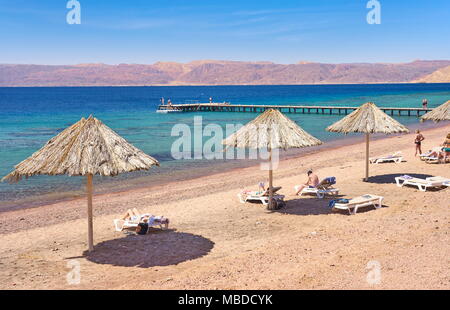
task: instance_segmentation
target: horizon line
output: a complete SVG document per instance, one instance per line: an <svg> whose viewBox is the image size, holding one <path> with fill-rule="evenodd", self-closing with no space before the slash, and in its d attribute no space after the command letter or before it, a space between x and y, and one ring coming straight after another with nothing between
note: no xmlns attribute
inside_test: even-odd
<svg viewBox="0 0 450 310"><path fill-rule="evenodd" d="M0 63L0 65L25 65L48 66L64 66L101 65L108 66L131 65L146 65L169 64L181 64L185 65L199 63L201 62L206 63L240 63L274 65L293 65L316 64L331 64L335 65L356 64L392 64L396 65L403 64L407 64L417 62L427 62L450 61L450 59L417 59L401 62L335 62L337 63L329 62L320 62L304 60L301 60L296 63L279 63L267 60L232 60L210 59L198 59L184 62L167 60L167 61L162 60L151 63L132 63L134 62L126 63L122 62L118 63L90 62L72 63L49 64L41 63Z"/></svg>

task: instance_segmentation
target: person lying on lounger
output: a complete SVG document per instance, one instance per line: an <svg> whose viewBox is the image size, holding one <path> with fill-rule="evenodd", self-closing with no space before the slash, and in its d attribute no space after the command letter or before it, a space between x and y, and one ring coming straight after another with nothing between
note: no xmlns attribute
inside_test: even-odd
<svg viewBox="0 0 450 310"><path fill-rule="evenodd" d="M446 152L444 147L443 149L442 147L441 151L432 151L426 158L427 160L436 159L437 159L439 163L446 163L448 159L449 157L450 159L450 152ZM446 154L448 153L449 155Z"/></svg>
<svg viewBox="0 0 450 310"><path fill-rule="evenodd" d="M317 175L312 172L314 171L310 170L307 172L308 178L307 182L297 187L297 192L296 190L295 195L298 195L304 188L308 186L313 188L317 186L319 183L319 179Z"/></svg>
<svg viewBox="0 0 450 310"><path fill-rule="evenodd" d="M135 233L143 235L147 233L149 228L156 225L162 226L163 224L167 230L169 223L169 219L165 218L161 216L156 216L149 214L142 214L135 208L127 210L127 211L121 219L121 220L125 221L138 222L137 226L131 228L135 228Z"/></svg>
<svg viewBox="0 0 450 310"><path fill-rule="evenodd" d="M151 214L142 214L135 208L131 209L128 209L126 213L121 217L122 220L135 221L141 221L144 216L148 216Z"/></svg>
<svg viewBox="0 0 450 310"><path fill-rule="evenodd" d="M446 163L447 159L450 158L450 133L448 133L444 142L442 145L443 147L442 152L443 158L443 162Z"/></svg>

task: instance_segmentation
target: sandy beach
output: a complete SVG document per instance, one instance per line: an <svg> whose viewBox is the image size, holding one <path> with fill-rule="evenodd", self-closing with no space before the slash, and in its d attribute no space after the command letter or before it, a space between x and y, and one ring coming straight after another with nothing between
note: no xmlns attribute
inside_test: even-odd
<svg viewBox="0 0 450 310"><path fill-rule="evenodd" d="M371 165L369 182L363 182L365 148L362 135L359 143L325 150L282 161L274 173L275 185L282 186L280 193L286 195L287 207L270 213L260 204L240 204L236 194L243 189L257 189L258 182L267 178L267 172L256 167L242 168L191 180L180 181L117 193L94 196L94 224L95 252L85 253L87 243L86 200L80 199L32 208L0 213L0 289L450 289L450 211L450 188L422 192L414 187L398 188L393 177L405 174L420 177L437 176L450 177L450 164L428 164L414 157L414 133L376 140L371 143L371 156L403 151L405 161L398 164L391 163ZM321 177L336 176L341 196L347 198L369 193L384 196L383 209L368 207L351 216L344 212L332 212L328 205L329 198L319 199L314 196L294 196L293 186L305 180L305 173L310 167ZM156 230L145 236L128 235L114 231L113 220L128 209L136 207L141 211L170 218L170 230L164 231ZM423 151L442 143L449 130L448 126L424 130ZM369 284L366 279L371 261L379 262L381 269L380 284ZM79 284L69 284L66 277L73 264L79 264L81 280Z"/></svg>

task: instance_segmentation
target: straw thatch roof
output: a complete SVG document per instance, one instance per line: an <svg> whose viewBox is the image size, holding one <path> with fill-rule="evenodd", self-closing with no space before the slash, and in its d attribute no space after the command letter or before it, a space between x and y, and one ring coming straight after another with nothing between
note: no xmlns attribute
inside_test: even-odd
<svg viewBox="0 0 450 310"><path fill-rule="evenodd" d="M285 150L291 148L299 148L318 145L322 144L322 142L309 134L301 128L293 121L288 118L279 111L274 109L269 109L221 142L223 144L232 147L260 149L258 148L276 149L280 148Z"/></svg>
<svg viewBox="0 0 450 310"><path fill-rule="evenodd" d="M450 100L445 103L435 108L421 117L421 121L430 120L437 122L446 120L450 120Z"/></svg>
<svg viewBox="0 0 450 310"><path fill-rule="evenodd" d="M364 104L350 114L327 128L326 130L331 132L348 133L383 133L387 134L400 133L406 133L410 131L407 128L394 119L389 116L378 108L373 102L369 102Z"/></svg>
<svg viewBox="0 0 450 310"><path fill-rule="evenodd" d="M96 118L91 116L87 119L82 119L73 125L69 127L47 142L45 146L28 158L15 166L15 170L2 179L12 182L17 182L23 177L27 178L34 175L60 175L65 174L73 176L78 175L96 174L104 176L114 176L120 173L141 170L146 170L155 165L159 165L158 161L135 147L128 142Z"/></svg>

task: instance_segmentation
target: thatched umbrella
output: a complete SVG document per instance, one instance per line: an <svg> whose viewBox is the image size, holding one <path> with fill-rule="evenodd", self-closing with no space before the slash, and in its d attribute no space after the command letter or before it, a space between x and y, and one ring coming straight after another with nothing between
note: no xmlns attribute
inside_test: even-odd
<svg viewBox="0 0 450 310"><path fill-rule="evenodd" d="M346 134L351 133L366 133L366 171L364 180L367 181L369 173L369 146L370 134L377 133L391 134L396 133L409 133L408 129L397 121L389 116L378 108L372 101L364 104L350 114L327 128L326 130L332 132L337 132Z"/></svg>
<svg viewBox="0 0 450 310"><path fill-rule="evenodd" d="M269 206L270 209L273 197L273 184L272 149L281 149L286 150L290 148L300 148L322 144L322 142L305 131L294 122L277 110L273 109L269 109L248 123L230 136L222 141L223 144L229 147L260 149L267 149L269 152Z"/></svg>
<svg viewBox="0 0 450 310"><path fill-rule="evenodd" d="M159 165L158 161L132 145L96 118L91 116L87 119L83 118L48 141L45 146L23 161L15 166L15 170L3 178L2 181L8 180L11 184L17 182L23 177L27 178L34 175L56 175L87 176L88 224L88 237L89 251L93 251L93 224L92 209L93 175L114 176L120 173L149 169L152 165Z"/></svg>
<svg viewBox="0 0 450 310"><path fill-rule="evenodd" d="M435 108L431 111L422 116L421 119L422 122L426 120L431 120L435 122L450 120L450 100L445 103Z"/></svg>

